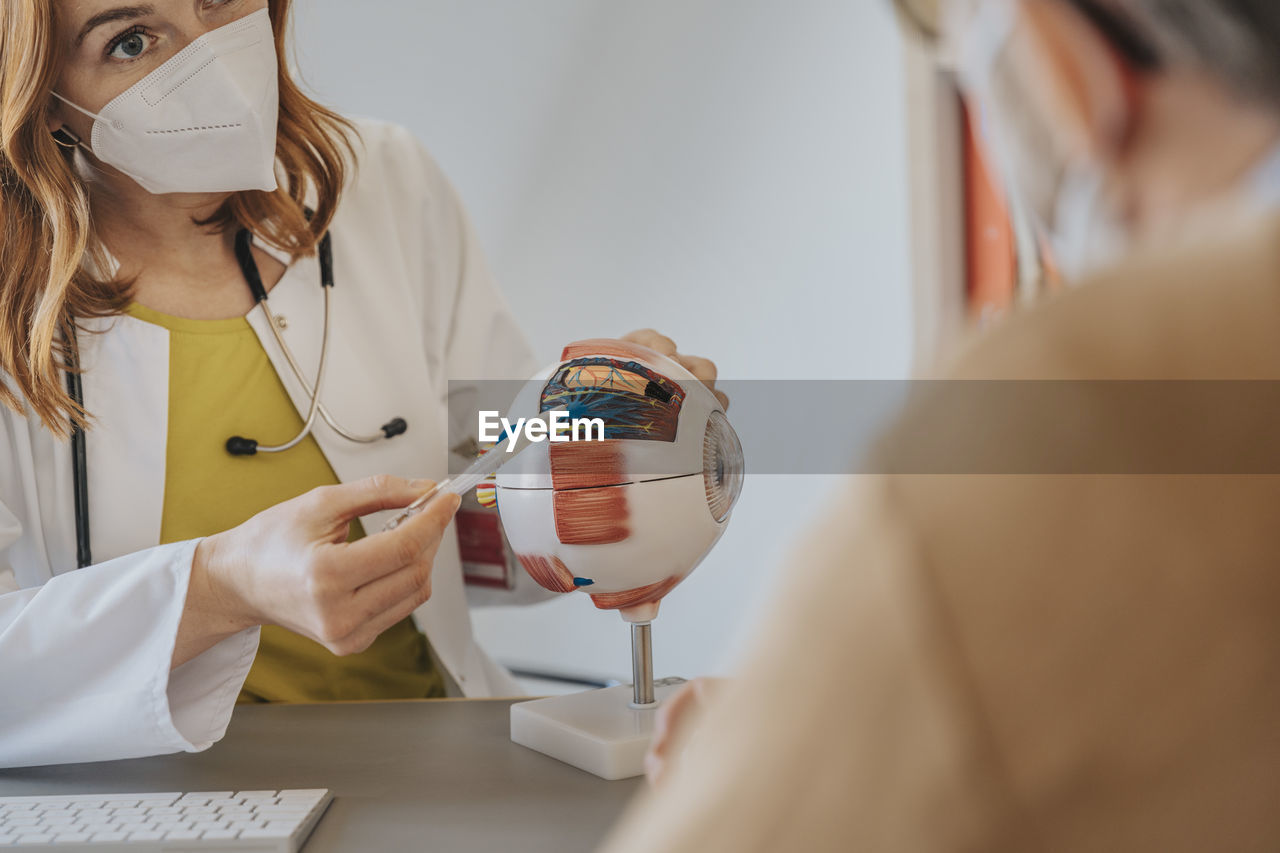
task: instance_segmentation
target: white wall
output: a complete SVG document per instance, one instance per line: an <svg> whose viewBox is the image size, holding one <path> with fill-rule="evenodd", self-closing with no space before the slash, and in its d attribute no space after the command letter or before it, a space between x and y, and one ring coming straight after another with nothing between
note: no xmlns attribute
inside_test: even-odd
<svg viewBox="0 0 1280 853"><path fill-rule="evenodd" d="M409 126L433 150L466 199L504 290L539 352L551 361L566 341L653 326L676 338L683 350L713 357L726 378L905 378L912 347L907 246L907 189L901 47L885 0L297 0L298 61L304 78L321 99L350 113L388 118ZM750 479L726 536L700 569L665 602L654 632L658 675L722 672L809 511L824 498L821 478L768 476ZM628 632L615 614L598 612L576 594L536 608L477 612L482 641L501 659L572 671L627 676Z"/></svg>

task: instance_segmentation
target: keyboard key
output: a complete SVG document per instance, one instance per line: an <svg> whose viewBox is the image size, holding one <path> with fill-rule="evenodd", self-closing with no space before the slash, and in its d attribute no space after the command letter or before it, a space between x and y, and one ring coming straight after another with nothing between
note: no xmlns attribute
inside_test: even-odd
<svg viewBox="0 0 1280 853"><path fill-rule="evenodd" d="M154 841L161 840L165 837L165 833L156 831L135 831L128 835L128 841Z"/></svg>
<svg viewBox="0 0 1280 853"><path fill-rule="evenodd" d="M206 805L212 807L218 807L216 808L239 806L243 802L241 798L230 796L231 797L214 798L210 798Z"/></svg>
<svg viewBox="0 0 1280 853"><path fill-rule="evenodd" d="M90 840L90 834L83 832L72 832L68 833L61 833L55 836L54 841L59 844L63 843L84 842Z"/></svg>
<svg viewBox="0 0 1280 853"><path fill-rule="evenodd" d="M301 809L283 808L276 809L262 810L258 813L259 819L274 820L295 820L304 818L314 809L308 808Z"/></svg>
<svg viewBox="0 0 1280 853"><path fill-rule="evenodd" d="M176 830L165 833L164 840L168 841L187 840L193 840L201 838L202 832L198 830Z"/></svg>
<svg viewBox="0 0 1280 853"><path fill-rule="evenodd" d="M203 840L224 840L235 839L239 834L238 830L231 829L219 829L215 830L206 831L203 836Z"/></svg>
<svg viewBox="0 0 1280 853"><path fill-rule="evenodd" d="M117 817L145 815L149 810L141 807L133 806L135 807L117 807L112 810L112 814Z"/></svg>
<svg viewBox="0 0 1280 853"><path fill-rule="evenodd" d="M96 843L115 842L127 840L128 834L120 831L96 832L90 840Z"/></svg>
<svg viewBox="0 0 1280 853"><path fill-rule="evenodd" d="M196 806L184 807L182 810L183 814L191 816L217 813L217 808L212 806Z"/></svg>
<svg viewBox="0 0 1280 853"><path fill-rule="evenodd" d="M45 844L52 843L53 839L52 835L45 833L30 833L32 834L20 835L17 840L19 844Z"/></svg>
<svg viewBox="0 0 1280 853"><path fill-rule="evenodd" d="M274 839L287 838L291 835L293 826L291 825L268 825L264 827L242 831L240 835L240 839Z"/></svg>

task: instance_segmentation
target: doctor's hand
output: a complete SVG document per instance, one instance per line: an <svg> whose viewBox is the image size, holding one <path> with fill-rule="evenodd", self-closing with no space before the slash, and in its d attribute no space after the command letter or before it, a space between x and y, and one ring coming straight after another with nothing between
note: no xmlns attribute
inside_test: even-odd
<svg viewBox="0 0 1280 853"><path fill-rule="evenodd" d="M444 532L460 501L453 495L443 496L393 530L374 533L354 542L347 541L350 522L367 513L406 507L430 487L430 482L379 476L351 483L317 488L262 512L237 527L202 540L196 549L187 599L172 662L175 667L237 632L254 625L277 624L319 642L337 655L362 652L383 631L404 619L430 598L433 561Z"/></svg>
<svg viewBox="0 0 1280 853"><path fill-rule="evenodd" d="M676 343L670 338L652 329L642 329L625 334L620 340L632 342L645 346L671 358L689 371L713 392L725 410L729 409L729 398L725 393L716 389L717 368L713 361L700 357L678 353Z"/></svg>

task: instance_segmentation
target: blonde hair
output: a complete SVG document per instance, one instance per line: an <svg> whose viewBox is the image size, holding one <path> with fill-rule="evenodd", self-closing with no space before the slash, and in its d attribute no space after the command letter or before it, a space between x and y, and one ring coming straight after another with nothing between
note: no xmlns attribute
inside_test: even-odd
<svg viewBox="0 0 1280 853"><path fill-rule="evenodd" d="M98 279L88 271L108 269L106 253L95 235L87 187L75 168L72 150L61 147L48 132L48 113L59 60L54 0L4 0L0 5L0 372L0 401L18 413L34 412L48 429L65 438L73 422L86 426L89 414L77 408L65 387L64 371L77 364L72 323L76 319L118 314L130 300L128 282ZM276 155L285 179L274 192L247 191L234 194L203 224L215 230L244 226L265 242L297 256L312 253L334 215L350 161L356 130L350 122L306 97L290 77L286 62L286 37L290 0L270 0L269 7L279 59L279 122ZM309 190L314 211L308 220L304 203Z"/></svg>

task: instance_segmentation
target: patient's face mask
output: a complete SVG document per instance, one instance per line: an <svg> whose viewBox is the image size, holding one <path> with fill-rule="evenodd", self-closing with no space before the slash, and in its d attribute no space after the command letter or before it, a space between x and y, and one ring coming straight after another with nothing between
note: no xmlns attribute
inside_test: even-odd
<svg viewBox="0 0 1280 853"><path fill-rule="evenodd" d="M1004 185L1014 211L1029 216L1040 229L1050 245L1054 260L1068 279L1077 279L1119 258L1130 244L1128 233L1114 205L1107 199L1105 176L1095 164L1074 159L1064 150L1064 142L1051 126L1035 103L1036 93L1015 66L1016 10L1012 0L980 0L953 5L952 32L957 34L955 47L958 75L978 114L983 142Z"/></svg>
<svg viewBox="0 0 1280 853"><path fill-rule="evenodd" d="M277 58L269 13L265 8L201 36L94 114L54 93L62 101L95 120L87 147L97 159L122 171L150 193L272 191L278 187L274 171L278 117L278 77Z"/></svg>

